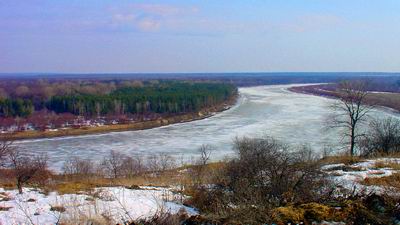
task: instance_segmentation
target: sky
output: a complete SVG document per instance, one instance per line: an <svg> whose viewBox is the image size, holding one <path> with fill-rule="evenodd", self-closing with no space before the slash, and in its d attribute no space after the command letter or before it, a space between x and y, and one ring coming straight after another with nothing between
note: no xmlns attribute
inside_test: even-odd
<svg viewBox="0 0 400 225"><path fill-rule="evenodd" d="M0 73L156 73L239 72L400 72L400 0L234 0L181 0L149 1L115 0L0 0Z"/></svg>

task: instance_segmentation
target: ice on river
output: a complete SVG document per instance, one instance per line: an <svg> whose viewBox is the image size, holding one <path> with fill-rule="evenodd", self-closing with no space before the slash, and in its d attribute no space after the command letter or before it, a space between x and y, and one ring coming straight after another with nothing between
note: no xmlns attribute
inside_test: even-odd
<svg viewBox="0 0 400 225"><path fill-rule="evenodd" d="M269 135L294 145L307 144L317 151L321 151L325 146L335 147L340 140L337 134L331 131L326 131L324 124L331 112L328 106L332 100L321 97L290 92L286 89L295 85L276 85L274 86L264 86L240 88L240 98L234 107L207 119L146 130L137 131L115 132L105 134L32 140L23 141L17 144L27 152L36 154L45 153L51 158L49 164L54 169L60 169L66 159L72 156L78 156L84 159L99 161L112 150L118 151L130 155L136 155L147 156L152 154L167 153L179 158L183 157L187 159L198 155L197 149L203 144L211 144L215 149L211 156L214 161L233 155L232 145L233 139L238 136ZM379 116L389 115L389 112L380 112Z"/></svg>

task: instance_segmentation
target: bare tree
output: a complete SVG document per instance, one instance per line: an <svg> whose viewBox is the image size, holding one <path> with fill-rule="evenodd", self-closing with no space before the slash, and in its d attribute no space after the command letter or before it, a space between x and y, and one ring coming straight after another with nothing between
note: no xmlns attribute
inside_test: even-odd
<svg viewBox="0 0 400 225"><path fill-rule="evenodd" d="M112 178L117 178L121 175L123 163L126 158L126 157L124 154L111 150L109 155L105 157L101 165L103 166L103 167L109 174Z"/></svg>
<svg viewBox="0 0 400 225"><path fill-rule="evenodd" d="M198 150L198 151L200 155L198 164L202 165L203 166L207 164L210 158L212 151L212 147L210 145L206 145L204 143Z"/></svg>
<svg viewBox="0 0 400 225"><path fill-rule="evenodd" d="M160 159L159 159L158 155L153 154L148 156L147 155L146 162L146 167L147 167L149 171L155 172L161 169L160 162L159 164Z"/></svg>
<svg viewBox="0 0 400 225"><path fill-rule="evenodd" d="M4 166L5 164L6 159L9 154L14 148L13 143L13 139L8 135L1 135L0 138L0 166Z"/></svg>
<svg viewBox="0 0 400 225"><path fill-rule="evenodd" d="M127 177L132 177L144 171L144 166L142 161L143 161L139 156L135 157L131 157L129 156L124 159L122 164L121 167L123 175Z"/></svg>
<svg viewBox="0 0 400 225"><path fill-rule="evenodd" d="M63 166L63 170L64 174L71 175L88 175L93 174L95 170L93 164L94 163L90 160L84 160L78 157L72 157L66 161Z"/></svg>
<svg viewBox="0 0 400 225"><path fill-rule="evenodd" d="M165 171L171 169L175 167L175 158L170 155L166 153L160 153L159 156L159 163L160 169L161 171Z"/></svg>
<svg viewBox="0 0 400 225"><path fill-rule="evenodd" d="M14 149L9 153L10 165L10 169L12 170L13 174L16 179L16 184L20 194L22 194L22 186L28 182L36 175L42 172L47 174L47 156L43 155L34 157L34 158L22 155L18 149Z"/></svg>
<svg viewBox="0 0 400 225"><path fill-rule="evenodd" d="M338 86L338 95L337 93L338 100L330 106L334 110L334 114L331 119L329 126L336 128L341 128L345 130L344 137L348 139L349 149L350 155L353 156L355 155L355 147L358 139L364 135L358 131L359 125L365 122L367 118L369 113L374 106L370 104L367 104L366 99L368 92L366 88L366 83L361 81L342 81Z"/></svg>
<svg viewBox="0 0 400 225"><path fill-rule="evenodd" d="M18 148L14 144L11 134L6 135L0 135L0 166L4 166L8 167L11 171L16 180L16 184L20 194L22 191L22 186L36 176L36 181L42 181L47 180L49 173L47 170L47 156L43 155L42 156L30 157L22 155Z"/></svg>
<svg viewBox="0 0 400 225"><path fill-rule="evenodd" d="M195 162L197 166L191 168L191 176L192 182L197 188L204 184L205 181L208 176L209 178L209 171L207 171L207 164L210 158L212 150L212 146L204 144L198 148L199 157Z"/></svg>

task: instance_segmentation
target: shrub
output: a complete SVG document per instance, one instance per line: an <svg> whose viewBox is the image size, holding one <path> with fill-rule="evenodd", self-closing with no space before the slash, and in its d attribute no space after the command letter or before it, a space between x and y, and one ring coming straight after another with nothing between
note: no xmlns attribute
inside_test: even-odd
<svg viewBox="0 0 400 225"><path fill-rule="evenodd" d="M260 224L269 221L271 215L270 210L279 207L294 203L299 204L318 201L325 193L325 181L319 169L319 165L309 148L302 148L299 150L292 150L284 144L272 138L267 137L265 138L239 138L235 141L234 146L237 157L230 161L228 161L226 166L219 169L219 173L211 173L207 170L202 172L212 177L207 179L211 184L196 185L192 187L190 203L196 206L201 212L213 215L217 218L228 218L234 221L240 221L246 224ZM308 214L317 215L313 210Z"/></svg>
<svg viewBox="0 0 400 225"><path fill-rule="evenodd" d="M227 175L230 181L228 185L236 196L242 196L242 201L251 203L266 204L273 206L277 206L292 201L300 202L313 199L316 188L323 179L319 170L319 166L311 157L307 157L309 150L293 151L283 144L272 138L254 139L245 138L241 139L237 139L235 143L235 149L239 157L229 164Z"/></svg>
<svg viewBox="0 0 400 225"><path fill-rule="evenodd" d="M63 170L64 174L69 175L82 175L84 176L89 175L94 173L95 169L91 160L84 160L78 157L72 157L65 162L63 166Z"/></svg>
<svg viewBox="0 0 400 225"><path fill-rule="evenodd" d="M361 151L363 155L367 156L379 154L389 154L396 153L400 152L400 120L392 118L393 117L389 117L384 119L378 120L373 120L369 125L369 129L367 135L365 135L360 144Z"/></svg>

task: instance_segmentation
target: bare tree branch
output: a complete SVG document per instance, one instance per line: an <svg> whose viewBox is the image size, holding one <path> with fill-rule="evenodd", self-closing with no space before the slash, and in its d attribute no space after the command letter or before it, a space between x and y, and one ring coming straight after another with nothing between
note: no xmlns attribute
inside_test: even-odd
<svg viewBox="0 0 400 225"><path fill-rule="evenodd" d="M366 83L361 81L355 81L351 82L347 81L342 81L338 86L337 91L337 95L338 99L331 106L331 108L334 112L334 114L330 120L329 127L334 128L341 128L345 130L344 136L348 138L350 146L349 151L351 156L355 156L355 147L358 139L364 135L359 131L359 125L363 123L368 119L368 115L374 106L366 104L366 98L368 94L366 87Z"/></svg>

